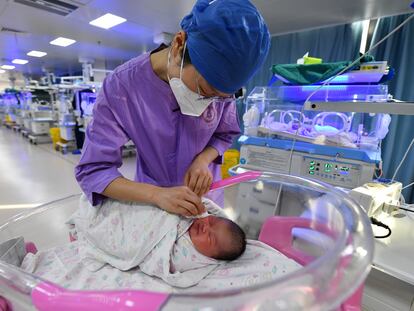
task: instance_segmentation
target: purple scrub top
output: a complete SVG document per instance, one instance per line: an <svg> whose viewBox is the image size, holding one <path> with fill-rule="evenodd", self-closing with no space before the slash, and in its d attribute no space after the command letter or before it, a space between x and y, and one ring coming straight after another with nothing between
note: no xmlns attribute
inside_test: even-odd
<svg viewBox="0 0 414 311"><path fill-rule="evenodd" d="M137 157L135 181L166 187L183 185L184 175L195 157L208 146L214 147L221 156L240 132L235 103L213 102L200 117L183 116L169 85L158 77L153 71L150 60L150 53L146 53L120 66L106 78L100 91L93 112L93 118L88 127L80 161L75 170L76 179L91 203L97 206L105 197L101 194L114 179L122 176L118 169L122 164L122 146L130 140L136 145ZM215 180L220 179L219 161L215 161L210 167Z"/></svg>

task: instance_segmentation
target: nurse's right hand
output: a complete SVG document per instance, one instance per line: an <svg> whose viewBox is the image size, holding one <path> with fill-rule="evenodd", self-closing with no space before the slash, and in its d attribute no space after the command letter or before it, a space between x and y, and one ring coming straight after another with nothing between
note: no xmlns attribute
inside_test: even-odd
<svg viewBox="0 0 414 311"><path fill-rule="evenodd" d="M194 216L199 215L205 212L205 208L200 199L195 193L185 186L178 187L164 188L159 188L159 191L154 192L154 203L162 209L166 211L174 214L178 214L184 216Z"/></svg>

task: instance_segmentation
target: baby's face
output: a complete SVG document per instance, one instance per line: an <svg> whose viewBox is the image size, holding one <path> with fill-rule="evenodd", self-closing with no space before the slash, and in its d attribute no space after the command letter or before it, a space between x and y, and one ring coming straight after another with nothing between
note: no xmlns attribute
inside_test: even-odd
<svg viewBox="0 0 414 311"><path fill-rule="evenodd" d="M231 242L231 238L229 234L229 229L227 223L223 220L215 216L209 216L201 219L196 219L190 227L189 232L190 237L197 251L206 256L212 258L216 257L220 254L220 250L225 249Z"/></svg>

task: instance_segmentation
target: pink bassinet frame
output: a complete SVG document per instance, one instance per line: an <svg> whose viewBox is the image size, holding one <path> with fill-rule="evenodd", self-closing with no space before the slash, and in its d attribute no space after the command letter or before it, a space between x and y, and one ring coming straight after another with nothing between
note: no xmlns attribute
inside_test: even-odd
<svg viewBox="0 0 414 311"><path fill-rule="evenodd" d="M162 307L169 299L170 294L159 293L137 290L101 291L84 291L68 290L49 282L44 281L39 283L32 291L31 297L33 305L40 311L56 311L54 310L67 311L75 310L82 311L103 311L133 309L139 311L153 311L162 309ZM285 217L273 216L266 220L261 229L259 240L267 244L302 265L306 265L313 261L315 258L299 251L293 247L293 238L292 230L296 228L304 228L318 231L325 234L329 234L323 225L319 225L313 221L300 217ZM255 172L248 172L223 180L212 185L212 189L217 189L245 181L257 179L263 173ZM354 311L361 310L361 305L363 288L363 284L336 310L341 311ZM4 297L0 297L0 311L12 311ZM32 243L27 243L26 248L28 252L37 252L36 246ZM346 266L346 262L341 260L340 265ZM278 236L276 240L272 237Z"/></svg>

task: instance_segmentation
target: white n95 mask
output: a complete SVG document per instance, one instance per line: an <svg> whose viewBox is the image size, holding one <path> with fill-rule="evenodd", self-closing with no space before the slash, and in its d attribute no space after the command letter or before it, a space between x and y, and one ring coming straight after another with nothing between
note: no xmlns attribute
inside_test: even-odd
<svg viewBox="0 0 414 311"><path fill-rule="evenodd" d="M212 99L205 98L201 98L200 95L194 92L187 87L181 79L182 75L183 66L185 49L186 49L186 43L184 47L183 56L181 61L180 74L180 78L171 78L168 76L170 86L180 108L181 113L185 115L200 117L204 111L205 111L212 101ZM169 68L170 60L170 56L171 48L168 54L167 68Z"/></svg>

